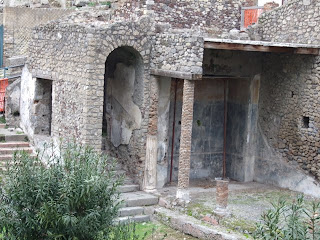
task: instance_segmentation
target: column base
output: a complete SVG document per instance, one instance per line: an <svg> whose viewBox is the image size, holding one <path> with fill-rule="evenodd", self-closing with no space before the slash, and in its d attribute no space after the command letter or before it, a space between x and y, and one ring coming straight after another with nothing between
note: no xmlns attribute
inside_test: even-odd
<svg viewBox="0 0 320 240"><path fill-rule="evenodd" d="M217 207L214 211L213 209L213 213L218 216L223 218L224 217L229 217L231 216L231 212L227 209L229 208Z"/></svg>
<svg viewBox="0 0 320 240"><path fill-rule="evenodd" d="M181 200L187 203L191 202L190 201L190 195L189 190L185 189L179 189L178 187L176 194L176 198L179 200Z"/></svg>

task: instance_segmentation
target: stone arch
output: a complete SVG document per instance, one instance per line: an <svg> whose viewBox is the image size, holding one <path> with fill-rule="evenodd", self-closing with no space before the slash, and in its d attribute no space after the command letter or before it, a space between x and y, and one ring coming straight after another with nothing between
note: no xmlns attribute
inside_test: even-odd
<svg viewBox="0 0 320 240"><path fill-rule="evenodd" d="M86 118L86 138L85 143L94 146L95 149L100 150L102 145L111 147L111 149L105 149L118 153L113 157L117 157L122 162L127 161L125 168L135 178L137 183L142 183L144 173L145 155L146 134L148 123L149 106L150 74L150 56L152 44L152 37L145 35L140 35L132 38L133 34L122 36L114 35L104 32L97 38L91 39L88 43L89 48L87 60L86 58L88 77L86 87L86 106L85 110ZM130 49L135 52L135 54L139 56L142 67L141 68L142 75L139 94L141 98L138 102L142 117L141 124L141 128L133 131L133 136L127 146L122 144L114 150L114 146L106 141L105 134L102 130L103 122L105 70L105 65L108 58L114 51L121 48ZM128 32L137 28L135 27Z"/></svg>
<svg viewBox="0 0 320 240"><path fill-rule="evenodd" d="M133 131L141 129L142 123L142 117L141 110L143 103L143 94L144 64L141 55L133 47L125 46L117 48L110 53L105 63L104 92L103 123L103 135L105 138L103 149L117 148L121 145L128 145L133 135Z"/></svg>

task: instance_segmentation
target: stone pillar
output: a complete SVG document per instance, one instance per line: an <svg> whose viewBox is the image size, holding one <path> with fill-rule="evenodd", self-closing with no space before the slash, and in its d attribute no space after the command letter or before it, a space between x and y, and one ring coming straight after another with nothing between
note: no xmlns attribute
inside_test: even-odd
<svg viewBox="0 0 320 240"><path fill-rule="evenodd" d="M216 179L216 198L217 206L215 210L214 211L215 214L221 217L224 217L230 215L230 214L227 208L228 204L228 192L229 194L228 188L229 180L221 179Z"/></svg>
<svg viewBox="0 0 320 240"><path fill-rule="evenodd" d="M176 195L177 199L180 199L184 201L189 201L189 193L188 189L189 185L190 165L191 142L192 138L193 111L194 99L194 82L189 80L184 80L183 95L182 115L181 122L181 133L180 142L179 159L178 182L178 187Z"/></svg>
<svg viewBox="0 0 320 240"><path fill-rule="evenodd" d="M146 147L146 155L145 168L144 179L143 190L148 191L153 191L156 189L157 169L157 156L158 142L157 138L158 118L158 109L159 87L159 81L157 76L151 76L150 91L150 99L149 116L149 120L147 136Z"/></svg>
<svg viewBox="0 0 320 240"><path fill-rule="evenodd" d="M248 106L247 128L246 137L246 142L243 151L243 163L244 177L243 182L250 182L254 180L254 173L255 159L257 146L257 142L258 122L258 104L259 100L260 82L260 74L253 76L255 77L251 80L250 89L250 100Z"/></svg>
<svg viewBox="0 0 320 240"><path fill-rule="evenodd" d="M219 208L226 209L228 204L228 186L229 182L228 180L224 180L220 179L222 180L216 180L216 195L217 207Z"/></svg>

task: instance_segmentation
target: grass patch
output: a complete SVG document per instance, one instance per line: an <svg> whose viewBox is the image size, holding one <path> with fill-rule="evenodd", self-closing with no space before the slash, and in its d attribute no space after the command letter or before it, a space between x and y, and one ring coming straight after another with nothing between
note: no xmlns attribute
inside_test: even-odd
<svg viewBox="0 0 320 240"><path fill-rule="evenodd" d="M180 232L170 228L163 224L158 222L151 222L147 223L142 223L136 224L136 234L140 237L146 236L145 237L146 240L173 240L180 239L191 240L195 240L197 239L191 236L187 235L186 235Z"/></svg>
<svg viewBox="0 0 320 240"><path fill-rule="evenodd" d="M107 2L100 2L101 5L108 6L110 9L111 7L111 2L109 1L105 1Z"/></svg>
<svg viewBox="0 0 320 240"><path fill-rule="evenodd" d="M192 203L190 204L189 204L186 210L186 214L189 216L196 217L194 218L200 219L204 217L204 216L208 214L212 214L213 211L212 210L210 207L205 206L201 203Z"/></svg>
<svg viewBox="0 0 320 240"><path fill-rule="evenodd" d="M253 222L243 219L232 217L230 218L223 218L220 220L220 224L225 227L234 231L240 232L240 233L248 235L253 233L256 229L256 225L255 222Z"/></svg>
<svg viewBox="0 0 320 240"><path fill-rule="evenodd" d="M88 5L90 7L94 7L98 4L94 2L93 2L89 2Z"/></svg>
<svg viewBox="0 0 320 240"><path fill-rule="evenodd" d="M0 124L5 124L6 122L5 118L6 117L2 116L0 118Z"/></svg>

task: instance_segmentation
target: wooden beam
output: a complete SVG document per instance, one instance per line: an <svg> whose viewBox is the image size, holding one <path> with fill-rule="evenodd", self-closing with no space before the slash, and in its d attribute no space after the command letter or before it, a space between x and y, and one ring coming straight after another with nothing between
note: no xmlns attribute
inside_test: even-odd
<svg viewBox="0 0 320 240"><path fill-rule="evenodd" d="M204 42L204 48L206 49L210 49L231 50L247 51L262 52L270 52L283 53L304 54L315 55L319 55L319 49L315 48L303 48L285 47L273 46L253 45L248 44L230 43L209 42Z"/></svg>
<svg viewBox="0 0 320 240"><path fill-rule="evenodd" d="M181 79L190 80L201 80L202 78L202 74L196 74L183 72L177 71L166 70L158 69L151 69L151 74L154 75L168 77Z"/></svg>

